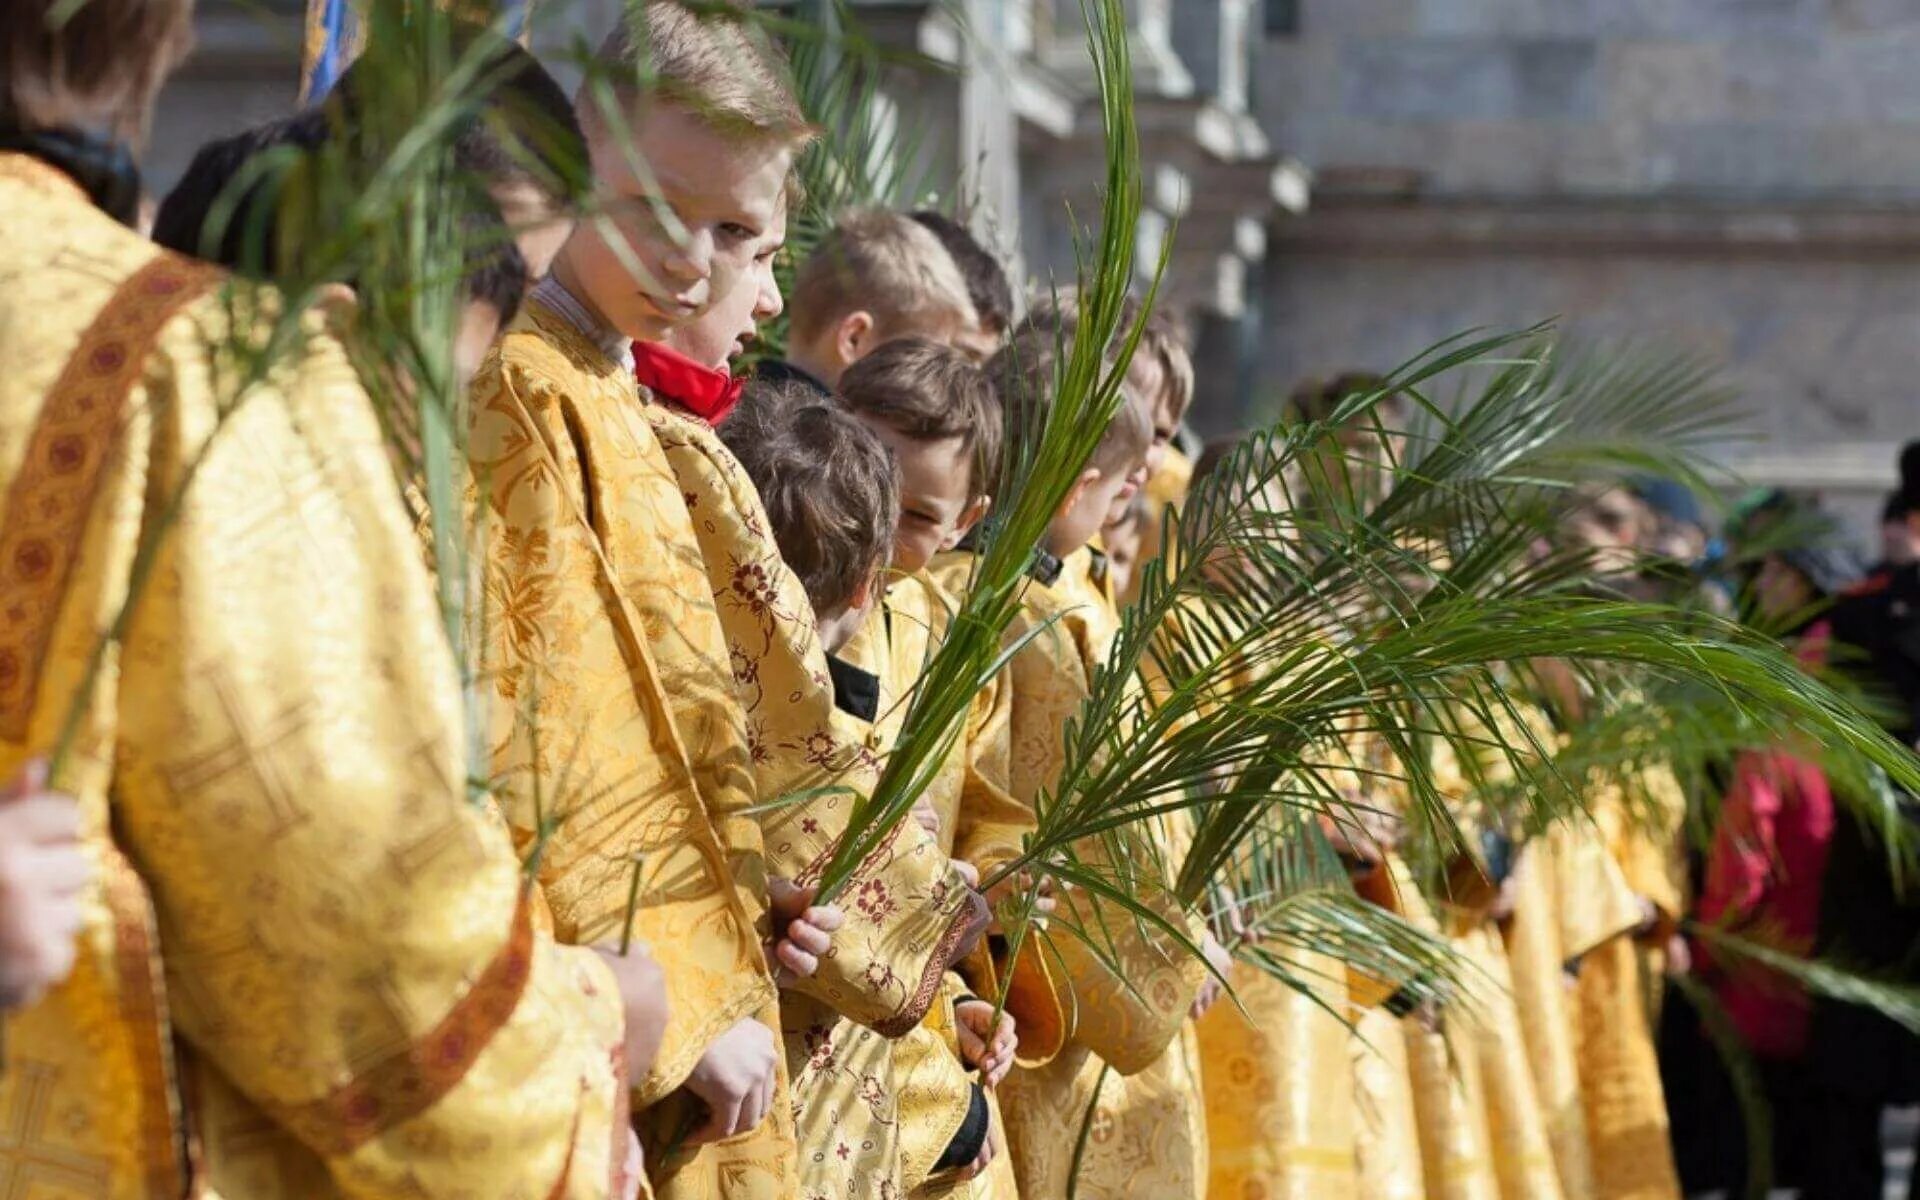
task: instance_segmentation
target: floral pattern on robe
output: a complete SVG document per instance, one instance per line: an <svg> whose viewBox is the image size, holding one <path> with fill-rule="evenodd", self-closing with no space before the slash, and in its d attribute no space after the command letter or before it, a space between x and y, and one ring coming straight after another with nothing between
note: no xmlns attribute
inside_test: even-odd
<svg viewBox="0 0 1920 1200"><path fill-rule="evenodd" d="M621 935L637 853L643 859L634 931L662 963L669 991L669 1025L659 1058L636 1092L650 1175L662 1198L740 1196L783 1200L793 1194L796 1151L786 1104L757 1130L716 1145L688 1149L678 1143L701 1109L679 1086L713 1040L743 1019L779 1026L776 1000L763 955L765 877L758 826L747 813L755 796L744 720L733 698L726 646L680 495L629 375L558 315L531 298L474 381L472 454L475 477L487 496L488 677L496 688L495 766L510 819L524 844L538 841L543 821L557 821L540 851L540 879L562 938L592 942Z"/></svg>
<svg viewBox="0 0 1920 1200"><path fill-rule="evenodd" d="M792 1074L803 1196L888 1196L904 1188L907 1167L901 1160L901 1124L921 1114L902 1111L892 1038L921 1038L916 1029L940 997L945 973L985 924L984 907L940 848L915 821L906 820L861 865L839 902L847 918L815 977L798 982L782 996L783 1028ZM770 871L804 883L816 877L843 829L855 795L869 792L878 773L871 728L836 709L815 619L800 582L781 559L760 500L740 466L709 426L658 402L643 410L678 483L724 632L740 706L747 718L755 785L764 803L802 795L761 812Z"/></svg>

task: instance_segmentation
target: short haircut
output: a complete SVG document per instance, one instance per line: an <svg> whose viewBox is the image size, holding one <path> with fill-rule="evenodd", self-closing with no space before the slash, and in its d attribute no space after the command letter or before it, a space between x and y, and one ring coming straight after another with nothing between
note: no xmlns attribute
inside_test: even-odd
<svg viewBox="0 0 1920 1200"><path fill-rule="evenodd" d="M277 215L284 190L298 166L292 153L285 156L284 171L266 166L264 157L282 150L312 153L329 139L329 120L319 110L309 110L289 118L267 122L201 146L183 174L157 206L151 239L177 252L215 262L245 274L271 278L287 269ZM211 217L223 200L232 202L232 212L221 228L211 228ZM228 194L249 171L254 177L242 193Z"/></svg>
<svg viewBox="0 0 1920 1200"><path fill-rule="evenodd" d="M1170 411L1176 426L1183 419L1194 398L1195 376L1192 360L1184 338L1173 319L1157 308L1147 314L1131 368L1136 364L1154 363L1161 371L1160 394L1146 398L1154 407L1151 417L1163 409ZM1063 292L1038 305L1030 319L1034 324L1049 327L1069 336L1077 329L1080 315L1077 293ZM1123 335L1141 321L1143 301L1128 295L1121 308L1119 329Z"/></svg>
<svg viewBox="0 0 1920 1200"><path fill-rule="evenodd" d="M970 324L978 319L962 272L938 238L924 226L900 213L881 208L867 208L843 214L796 273L788 303L793 337L808 342L848 314L862 309L873 314L880 337L905 329L925 329L941 321Z"/></svg>
<svg viewBox="0 0 1920 1200"><path fill-rule="evenodd" d="M910 214L912 219L933 233L947 250L961 272L981 329L997 337L1004 336L1012 327L1014 320L1014 300L1011 282L1003 263L961 223L943 214L930 210L917 210Z"/></svg>
<svg viewBox="0 0 1920 1200"><path fill-rule="evenodd" d="M929 339L910 337L886 342L849 368L839 380L838 393L843 405L854 414L881 422L908 438L927 441L961 440L973 461L968 490L974 495L985 493L1000 461L1002 438L1000 403L986 373L961 350Z"/></svg>
<svg viewBox="0 0 1920 1200"><path fill-rule="evenodd" d="M1006 439L1019 438L1039 429L1051 411L1062 353L1070 351L1070 343L1056 326L1027 321L985 367L1001 401ZM1145 457L1153 437L1149 403L1129 381L1115 414L1086 464L1108 475L1131 468ZM995 478L995 490L1004 485L1004 479Z"/></svg>
<svg viewBox="0 0 1920 1200"><path fill-rule="evenodd" d="M122 141L136 143L144 138L152 101L164 79L191 43L192 0L91 0L76 5L61 0L8 0L0 6L0 125L25 133L67 127L104 126Z"/></svg>
<svg viewBox="0 0 1920 1200"><path fill-rule="evenodd" d="M720 1L697 7L677 0L650 0L629 7L629 14L601 44L596 57L599 66L611 72L611 84L624 105L651 99L689 111L723 136L803 143L815 134L799 103L785 58L746 6ZM590 121L599 119L598 110L585 87L575 105Z"/></svg>
<svg viewBox="0 0 1920 1200"><path fill-rule="evenodd" d="M783 559L802 583L817 616L847 607L858 589L886 565L899 517L898 471L890 451L862 422L836 405L792 385L755 381L748 385L740 403L721 428L721 436L757 489Z"/></svg>
<svg viewBox="0 0 1920 1200"><path fill-rule="evenodd" d="M201 147L184 176L158 207L152 237L155 242L181 253L215 262L251 278L274 279L289 270L287 236L279 221L284 191L294 167L278 172L267 169L234 198L232 212L219 230L208 228L214 208L257 157L285 148L311 154L327 141L330 118L320 110L309 110L288 119L268 123ZM489 203L476 200L458 214L458 235L464 255L462 281L465 298L487 304L497 311L503 324L516 314L526 289L528 267L499 212Z"/></svg>

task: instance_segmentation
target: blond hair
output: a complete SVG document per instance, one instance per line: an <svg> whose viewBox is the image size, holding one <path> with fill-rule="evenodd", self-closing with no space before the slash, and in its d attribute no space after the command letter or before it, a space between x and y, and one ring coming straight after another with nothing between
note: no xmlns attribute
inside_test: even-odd
<svg viewBox="0 0 1920 1200"><path fill-rule="evenodd" d="M143 140L154 99L161 84L191 46L191 0L87 0L61 15L62 0L6 0L0 7L0 122L28 132L64 126L105 125L118 138L135 144Z"/></svg>
<svg viewBox="0 0 1920 1200"><path fill-rule="evenodd" d="M870 311L880 336L909 331L923 332L945 323L972 326L978 319L962 273L938 237L911 217L882 208L871 208L844 213L795 275L788 304L795 340L810 341L852 311Z"/></svg>
<svg viewBox="0 0 1920 1200"><path fill-rule="evenodd" d="M612 73L612 84L624 105L651 99L687 110L723 136L798 144L808 141L817 133L800 107L784 55L745 9L719 2L697 10L677 0L649 0L616 26L600 46L596 62ZM600 119L584 87L575 104L585 119Z"/></svg>

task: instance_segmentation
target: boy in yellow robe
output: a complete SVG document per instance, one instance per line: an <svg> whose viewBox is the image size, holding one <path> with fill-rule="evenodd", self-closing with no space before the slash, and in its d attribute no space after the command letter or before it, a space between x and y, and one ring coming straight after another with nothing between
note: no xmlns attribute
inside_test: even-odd
<svg viewBox="0 0 1920 1200"><path fill-rule="evenodd" d="M840 656L879 677L882 744L896 734L927 658L943 637L960 601L934 580L928 569L937 554L954 549L985 514L990 503L987 480L1001 453L1000 407L987 378L959 350L911 337L888 343L847 370L839 385L840 402L892 449L901 473L901 513L893 538L889 581L880 610L864 622ZM1009 753L1007 692L998 680L976 696L965 730L923 797L921 814L948 853L968 863L1003 861L1018 850L1026 812L987 776ZM980 1054L1013 1028L1012 1015L1002 1013L1003 1028L989 1028L994 1006L966 994L957 975L949 977L949 993L962 999L953 1008L954 1053L976 1068ZM1001 1199L1018 1194L1009 1158L1003 1153L972 1184L925 1193ZM1019 1059L1025 1066L1048 1058L1050 1029L1018 1030ZM989 1095L993 1130L1004 1143L1002 1117ZM995 1084L1010 1063L1000 1061L986 1079ZM978 979L983 994L991 995L991 977Z"/></svg>
<svg viewBox="0 0 1920 1200"><path fill-rule="evenodd" d="M537 846L542 883L562 938L591 938L622 923L632 896L635 928L665 959L674 1014L659 1059L635 1092L651 1178L662 1196L792 1196L799 1186L774 987L763 953L769 885L759 826L750 812L758 794L750 734L734 690L734 670L682 489L652 431L630 371L628 344L696 314L754 270L760 243L782 203L793 152L807 133L775 55L739 22L659 2L644 6L646 64L623 28L601 51L617 79L648 78L650 93L615 88L622 112L604 114L588 95L577 102L605 212L577 229L473 386L473 468L489 498L489 673L507 720L496 732L496 769L514 799L508 811L523 842ZM673 212L672 232L657 216L656 203Z"/></svg>
<svg viewBox="0 0 1920 1200"><path fill-rule="evenodd" d="M1197 1057L1189 1017L1206 973L1202 963L1141 933L1131 916L1111 915L1107 920L1128 978L1123 984L1071 933L1036 932L1023 952L1020 968L1035 972L1041 962L1057 977L1071 1032L1062 1050L1042 1066L1015 1068L1001 1094L1021 1193L1033 1197L1065 1195L1080 1130L1092 1104L1090 1134L1078 1179L1081 1196L1202 1196L1206 1187L1206 1133L1200 1103ZM1129 380L1126 401L1053 521L1008 640L1048 624L1015 654L1004 675L1012 741L1001 789L1029 809L1057 779L1062 763L1062 730L1085 696L1118 628L1118 617L1087 544L1136 485L1150 436L1145 397L1136 380ZM1052 328L1028 326L990 365L1010 427L1024 424L1016 415L1050 403L1056 340ZM1062 898L1064 919L1085 930L1103 927L1085 896ZM958 555L938 565L935 575L951 587L964 587L969 563ZM1195 944L1208 937L1197 921L1189 921Z"/></svg>
<svg viewBox="0 0 1920 1200"><path fill-rule="evenodd" d="M885 445L856 419L790 385L755 384L726 427L727 440L763 498L783 557L806 588L829 660L838 708L872 727L871 750L884 752L886 738L898 732L905 707L887 688L889 668L869 672L841 653L858 631L887 628L888 614L876 613L887 554L898 524L900 494L893 460ZM993 1007L977 999L963 1000L955 1017L956 976L949 972L934 1007L920 1025L895 1044L893 1056L900 1186L908 1195L927 1184L932 1195L992 1194L966 1185L993 1165L1007 1172L986 1091L966 1077L968 1067L979 1067L990 1085L1011 1065L1013 1032L1010 1019L992 1029ZM954 788L934 785L927 802L952 805Z"/></svg>
<svg viewBox="0 0 1920 1200"><path fill-rule="evenodd" d="M1163 312L1155 311L1147 321L1135 356L1140 363L1143 389L1152 397L1152 438L1145 461L1146 480L1129 513L1122 513L1116 525L1131 517L1132 525L1124 532L1135 549L1130 565L1116 577L1116 596L1123 605L1131 602L1138 593L1141 570L1160 555L1169 512L1181 507L1193 479L1193 463L1173 442L1194 397L1194 373L1190 352L1172 321Z"/></svg>
<svg viewBox="0 0 1920 1200"><path fill-rule="evenodd" d="M763 244L757 290L744 287L719 300L711 312L671 332L664 343L636 343L636 369L662 402L647 412L684 486L740 675L742 704L761 714L780 735L763 740L807 749L839 740L865 772L884 743L868 725L821 710L831 699L820 683L827 667L813 665L815 631L793 619L803 612L819 621L822 638L839 618L817 613L769 537L768 518L731 452L706 426L724 416L730 403L726 364L783 305L768 265L779 231ZM942 1042L953 1038L951 1013L921 986L912 989L912 1004L930 1006L916 1027L892 1044L865 1026L884 1025L891 1037L904 1028L905 1010L871 1010L858 997L808 998L789 992L783 1010L801 1141L803 1182L810 1190L831 1193L913 1186L949 1144L944 1132L968 1110L968 1086ZM894 313L888 328L913 330L912 312L967 313L967 302L947 255L912 222L869 214L864 221L840 226L843 241L856 228L880 228L884 244L848 258L875 267L862 300L877 311ZM856 906L842 943L855 942L869 917L896 925L881 945L892 961L870 961L885 993L933 966L899 936L921 917ZM939 889L958 901L966 893L959 876L915 883L913 872L947 871L944 857L897 839L891 881L875 878L852 889L858 897L886 887L902 895ZM833 819L832 802L768 816L777 844L821 846ZM795 753L773 751L759 757L763 786L776 794L800 786L820 769ZM737 603L742 578L764 579L772 602L760 605ZM843 948L841 969L858 979L858 965ZM769 694L804 700L779 707L764 703ZM923 270L897 260L924 254ZM930 945L940 939L915 936L910 942Z"/></svg>
<svg viewBox="0 0 1920 1200"><path fill-rule="evenodd" d="M73 975L37 1003L8 1018L0 1107L37 1118L0 1151L0 1174L69 1195L126 1197L216 1192L250 1196L450 1195L599 1196L625 1192L624 1067L644 1069L651 1054L622 1052L634 966L554 944L539 931L517 862L493 818L467 803L455 669L372 409L337 345L320 331L240 400L212 362L234 332L218 273L161 251L129 229L135 192L105 143L36 134L88 126L136 135L158 86L187 44L188 4L101 0L54 19L50 2L9 5L0 36L10 67L4 106L35 149L0 154L0 197L19 227L0 264L9 281L0 331L11 368L0 385L0 462L6 547L4 685L0 690L0 773L51 750L78 716L60 786L74 795L96 876ZM130 620L96 661L102 633L137 598ZM132 577L139 546L157 546L149 576ZM123 60L87 62L103 46Z"/></svg>

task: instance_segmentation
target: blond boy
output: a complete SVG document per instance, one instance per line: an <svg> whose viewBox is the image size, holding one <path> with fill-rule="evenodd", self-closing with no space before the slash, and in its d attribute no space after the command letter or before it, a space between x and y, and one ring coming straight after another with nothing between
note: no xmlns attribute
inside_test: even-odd
<svg viewBox="0 0 1920 1200"><path fill-rule="evenodd" d="M768 890L747 724L734 695L728 650L681 489L640 410L626 347L698 314L752 272L760 237L774 223L796 148L810 135L774 54L745 24L656 0L635 14L645 33L619 30L600 51L616 80L614 109L604 110L585 93L575 102L589 145L600 212L580 223L474 383L472 454L490 505L488 592L494 603L485 667L496 693L495 766L510 819L536 861L557 932L567 940L602 938L628 924L656 951L665 968L672 1012L662 1051L634 1094L652 1182L662 1196L791 1197L798 1185L773 980L764 952Z"/></svg>
<svg viewBox="0 0 1920 1200"><path fill-rule="evenodd" d="M1181 950L1123 932L1136 927L1128 916L1108 916L1127 978L1123 982L1069 933L1047 933L1013 969L1013 987L1020 995L1022 972L1046 974L1074 1021L1064 1047L1044 1065L1015 1068L1000 1092L1020 1189L1027 1196L1065 1195L1082 1123L1092 1103L1098 1135L1088 1140L1078 1179L1080 1196L1201 1197L1207 1180L1205 1128L1189 1016L1201 997L1204 969ZM1129 379L1126 400L1049 526L1009 642L1041 628L1016 654L1001 682L1009 691L1010 752L998 781L1031 821L1037 797L1056 783L1063 764L1062 730L1085 698L1118 630L1118 615L1100 581L1089 542L1137 487L1152 436L1145 391L1137 371ZM989 365L1011 428L1025 428L1048 407L1059 343L1055 327L1030 325ZM1084 894L1062 899L1071 926L1101 928ZM950 557L936 573L964 582L966 562ZM1206 935L1196 922L1189 922L1196 943Z"/></svg>
<svg viewBox="0 0 1920 1200"><path fill-rule="evenodd" d="M888 209L857 210L842 216L796 274L790 299L792 313L786 370L824 391L831 390L848 367L889 340L912 335L991 350L983 337L965 279L938 237L913 219Z"/></svg>

